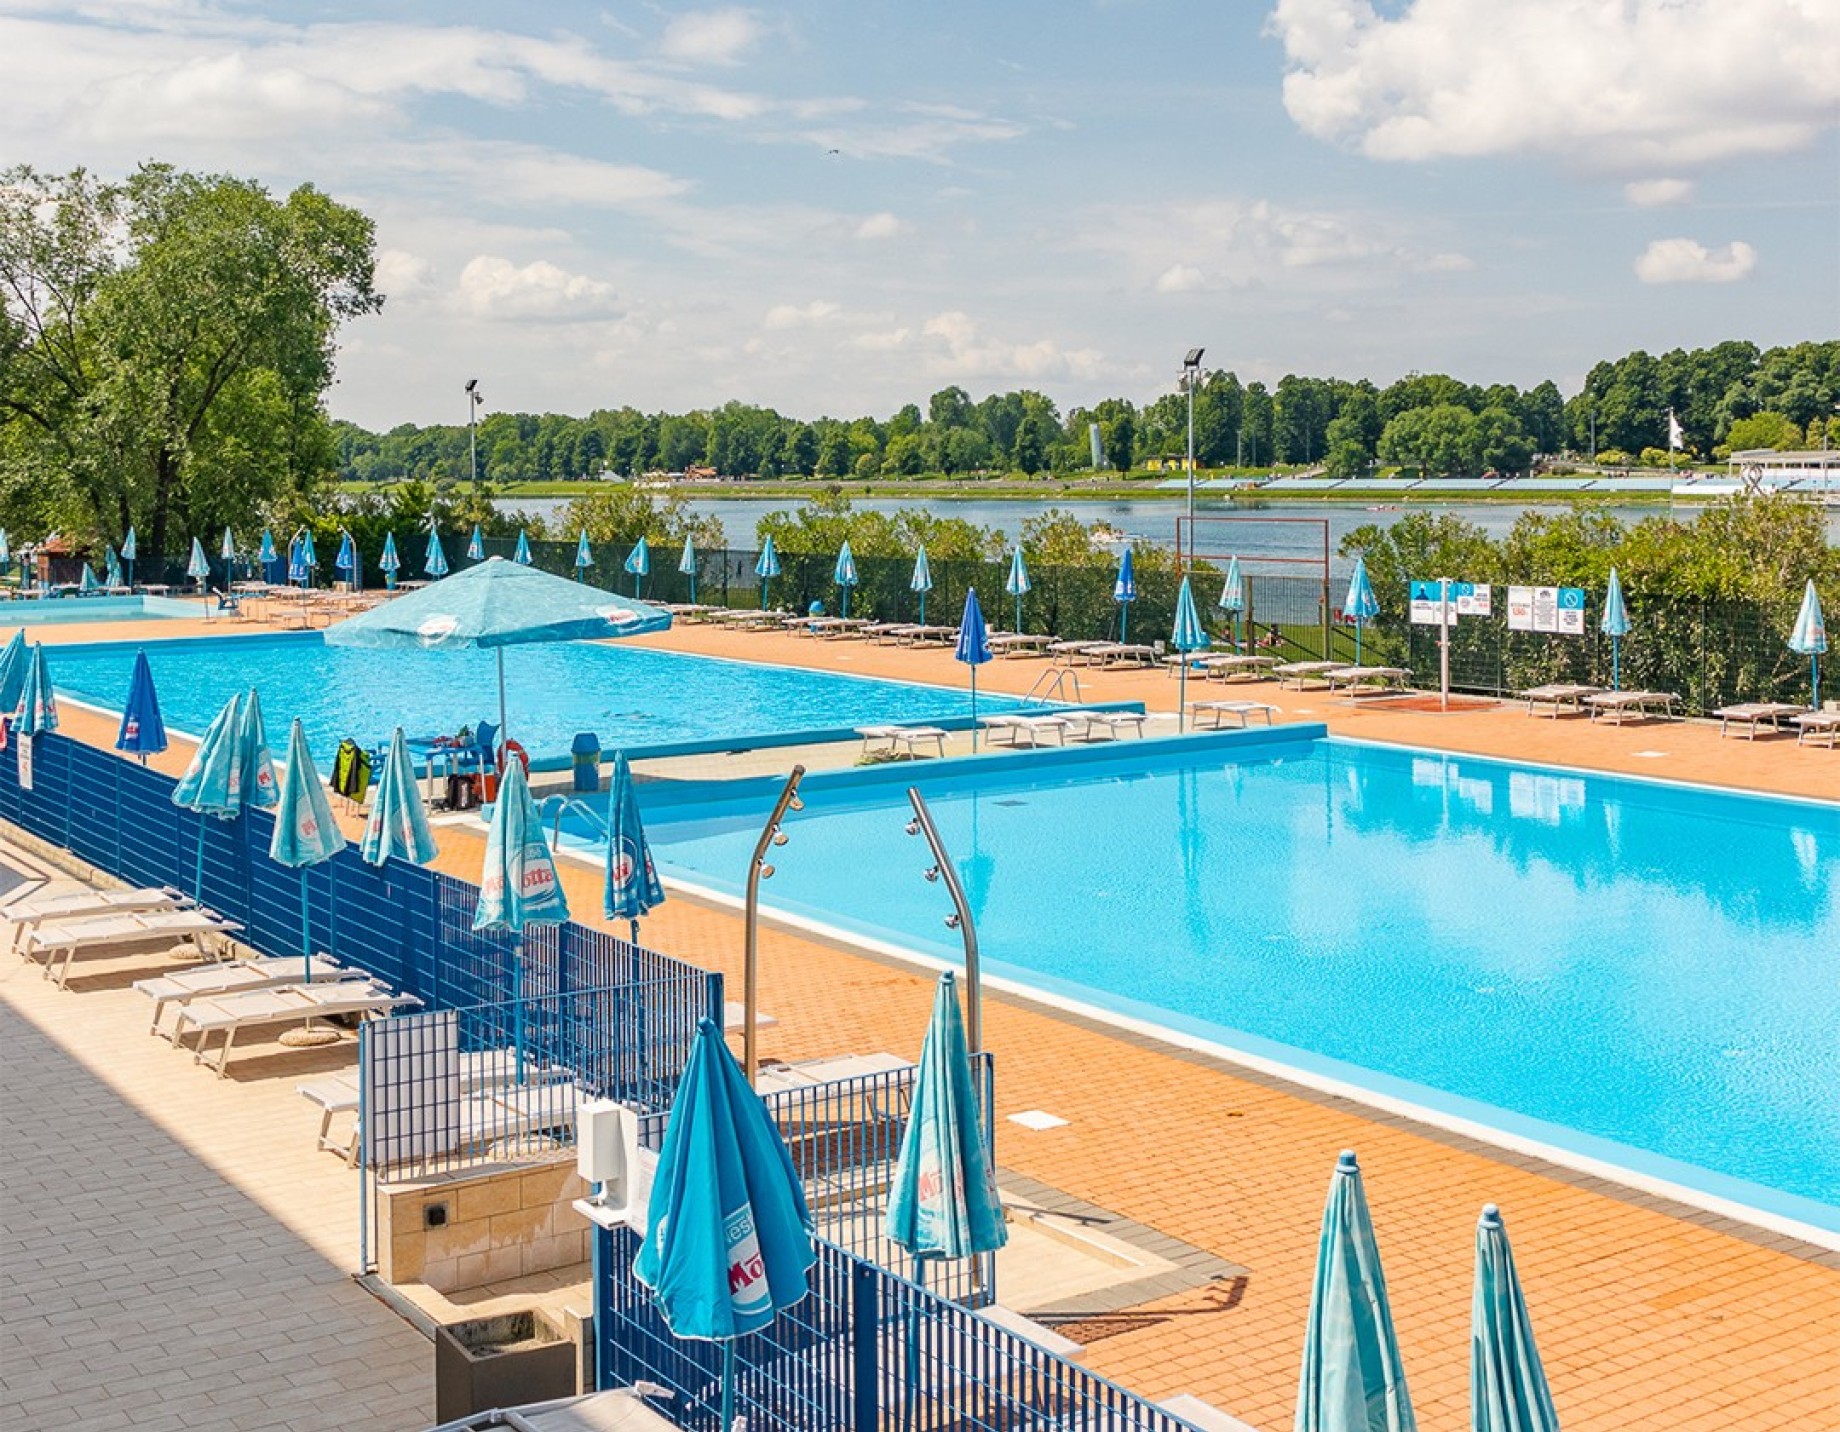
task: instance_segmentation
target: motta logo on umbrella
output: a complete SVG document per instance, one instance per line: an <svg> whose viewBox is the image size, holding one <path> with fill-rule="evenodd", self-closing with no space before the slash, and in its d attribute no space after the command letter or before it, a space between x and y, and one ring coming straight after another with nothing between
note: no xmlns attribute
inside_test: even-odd
<svg viewBox="0 0 1840 1432"><path fill-rule="evenodd" d="M617 628L632 625L643 620L641 614L627 607L621 606L609 606L596 609L596 614L607 621L609 625Z"/></svg>
<svg viewBox="0 0 1840 1432"><path fill-rule="evenodd" d="M437 614L424 619L418 626L416 630L417 637L426 645L435 645L446 640L454 635L459 625L458 618L449 614Z"/></svg>
<svg viewBox="0 0 1840 1432"><path fill-rule="evenodd" d="M615 889L623 889L633 884L639 865L636 844L631 838L622 837L621 848L612 860L611 873ZM654 871L649 856L645 862L645 873L649 878Z"/></svg>
<svg viewBox="0 0 1840 1432"><path fill-rule="evenodd" d="M744 1316L767 1313L771 1307L764 1260L760 1249L755 1222L750 1208L745 1206L725 1217L725 1234L728 1245L728 1278L731 1301L737 1314Z"/></svg>
<svg viewBox="0 0 1840 1432"><path fill-rule="evenodd" d="M311 840L317 837L319 830L317 819L310 813L303 813L296 822L295 827L297 834L304 840Z"/></svg>

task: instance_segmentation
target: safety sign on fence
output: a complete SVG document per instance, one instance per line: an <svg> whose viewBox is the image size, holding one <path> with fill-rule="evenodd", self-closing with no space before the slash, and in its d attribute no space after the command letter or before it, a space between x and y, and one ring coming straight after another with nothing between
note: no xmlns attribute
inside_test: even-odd
<svg viewBox="0 0 1840 1432"><path fill-rule="evenodd" d="M1585 589L1573 587L1532 587L1510 586L1508 590L1507 625L1509 630L1581 635L1585 632Z"/></svg>
<svg viewBox="0 0 1840 1432"><path fill-rule="evenodd" d="M1490 616L1492 611L1492 589L1488 584L1413 580L1410 584L1410 620L1412 624L1439 625L1441 611L1446 624L1455 625L1459 617Z"/></svg>

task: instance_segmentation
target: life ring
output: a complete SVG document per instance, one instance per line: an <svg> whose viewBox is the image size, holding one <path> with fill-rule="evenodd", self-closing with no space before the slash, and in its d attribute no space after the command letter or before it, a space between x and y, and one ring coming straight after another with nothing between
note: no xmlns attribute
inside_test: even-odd
<svg viewBox="0 0 1840 1432"><path fill-rule="evenodd" d="M501 771L506 769L506 763L510 756L515 755L527 776L529 769L529 758L526 750L517 740L507 740L501 747L499 766Z"/></svg>

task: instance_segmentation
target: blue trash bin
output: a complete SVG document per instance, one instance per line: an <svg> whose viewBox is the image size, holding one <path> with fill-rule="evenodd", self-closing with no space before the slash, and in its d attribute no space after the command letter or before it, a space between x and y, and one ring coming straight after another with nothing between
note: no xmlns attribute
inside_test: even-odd
<svg viewBox="0 0 1840 1432"><path fill-rule="evenodd" d="M598 737L589 731L575 734L571 745L573 790L578 793L593 793L599 790L599 767L602 750Z"/></svg>

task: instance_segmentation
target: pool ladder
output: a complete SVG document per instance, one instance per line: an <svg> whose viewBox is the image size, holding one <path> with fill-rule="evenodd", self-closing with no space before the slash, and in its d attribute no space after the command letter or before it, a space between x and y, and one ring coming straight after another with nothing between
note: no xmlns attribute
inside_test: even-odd
<svg viewBox="0 0 1840 1432"><path fill-rule="evenodd" d="M598 834L599 838L604 839L606 835L606 823L594 809L577 797L559 794L552 794L541 801L539 807L540 817L552 822L552 849L558 848L560 843L560 828L564 815L571 812L578 814L586 823L588 828Z"/></svg>
<svg viewBox="0 0 1840 1432"><path fill-rule="evenodd" d="M1055 702L1078 705L1085 705L1077 672L1067 668L1057 668L1042 672L1020 702L1022 706L1047 705Z"/></svg>

